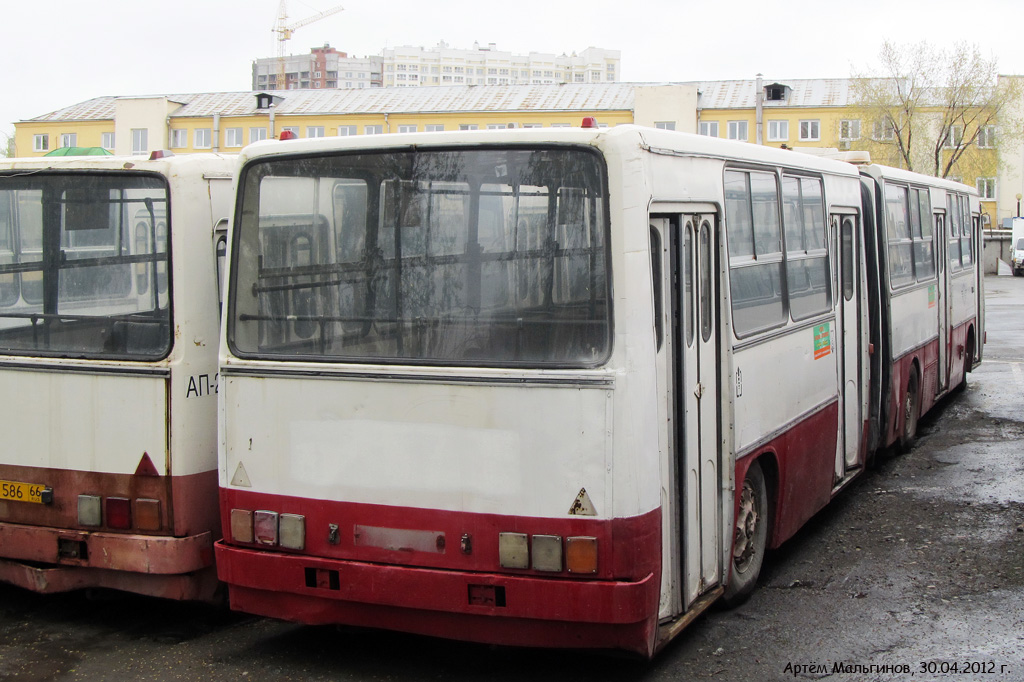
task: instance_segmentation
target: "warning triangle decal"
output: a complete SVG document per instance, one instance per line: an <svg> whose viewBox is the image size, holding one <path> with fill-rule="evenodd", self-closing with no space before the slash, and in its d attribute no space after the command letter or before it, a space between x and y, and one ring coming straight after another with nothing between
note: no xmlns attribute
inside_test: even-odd
<svg viewBox="0 0 1024 682"><path fill-rule="evenodd" d="M585 488L581 488L580 492L575 499L568 513L572 515L596 516L597 513Z"/></svg>
<svg viewBox="0 0 1024 682"><path fill-rule="evenodd" d="M251 482L243 465L240 461L230 483L233 486L252 488Z"/></svg>
<svg viewBox="0 0 1024 682"><path fill-rule="evenodd" d="M158 476L160 475L148 454L145 451L135 471L135 475L140 476Z"/></svg>

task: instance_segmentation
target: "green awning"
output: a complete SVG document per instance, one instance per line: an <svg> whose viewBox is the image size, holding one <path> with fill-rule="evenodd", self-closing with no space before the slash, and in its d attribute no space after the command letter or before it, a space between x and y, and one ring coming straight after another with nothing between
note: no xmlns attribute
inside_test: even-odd
<svg viewBox="0 0 1024 682"><path fill-rule="evenodd" d="M44 156L97 156L112 155L112 153L101 147L62 147L49 152Z"/></svg>

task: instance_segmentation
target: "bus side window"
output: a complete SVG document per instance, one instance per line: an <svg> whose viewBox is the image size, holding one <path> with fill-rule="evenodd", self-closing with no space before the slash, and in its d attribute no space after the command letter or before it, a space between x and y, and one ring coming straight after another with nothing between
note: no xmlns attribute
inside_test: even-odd
<svg viewBox="0 0 1024 682"><path fill-rule="evenodd" d="M14 233L13 192L9 191L0 191L0 266L10 265L16 262ZM13 305L18 301L20 280L17 272L0 275L0 305L5 307Z"/></svg>
<svg viewBox="0 0 1024 682"><path fill-rule="evenodd" d="M842 243L841 252L842 266L841 270L843 298L847 301L852 301L856 288L856 268L854 230L854 221L852 217L843 217L841 231L841 239Z"/></svg>
<svg viewBox="0 0 1024 682"><path fill-rule="evenodd" d="M657 351L661 350L664 332L663 327L663 313L662 269L661 265L662 255L662 242L660 236L655 227L651 224L650 229L651 268L654 309L654 323Z"/></svg>
<svg viewBox="0 0 1024 682"><path fill-rule="evenodd" d="M772 173L749 171L726 171L725 176L726 229L730 268L729 276L734 330L738 337L784 324L786 320L782 286L782 246L777 177Z"/></svg>
<svg viewBox="0 0 1024 682"><path fill-rule="evenodd" d="M227 232L226 227L227 223L227 219L221 219L217 224L214 231L215 259L219 309L223 312L224 293L226 284Z"/></svg>

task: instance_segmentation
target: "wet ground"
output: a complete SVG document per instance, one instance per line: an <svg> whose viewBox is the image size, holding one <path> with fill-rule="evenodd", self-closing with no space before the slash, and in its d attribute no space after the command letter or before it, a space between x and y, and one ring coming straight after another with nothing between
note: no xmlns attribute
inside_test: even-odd
<svg viewBox="0 0 1024 682"><path fill-rule="evenodd" d="M0 681L101 680L584 680L784 680L788 679L873 680L959 680L1024 681L1024 278L987 278L988 341L983 365L969 377L967 390L938 406L921 422L919 443L909 454L887 456L766 561L759 588L747 603L735 610L715 609L700 619L650 663L602 655L486 647L397 634L299 626L193 605L126 596L73 594L41 596L0 585Z"/></svg>

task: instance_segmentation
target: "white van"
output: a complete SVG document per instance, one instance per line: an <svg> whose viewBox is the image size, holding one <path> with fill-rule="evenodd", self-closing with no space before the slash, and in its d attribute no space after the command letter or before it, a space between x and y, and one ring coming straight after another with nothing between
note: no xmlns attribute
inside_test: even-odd
<svg viewBox="0 0 1024 682"><path fill-rule="evenodd" d="M1012 236L1010 254L1010 262L1014 276L1021 276L1024 272L1024 218L1012 218Z"/></svg>

